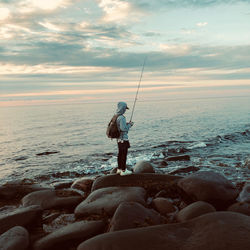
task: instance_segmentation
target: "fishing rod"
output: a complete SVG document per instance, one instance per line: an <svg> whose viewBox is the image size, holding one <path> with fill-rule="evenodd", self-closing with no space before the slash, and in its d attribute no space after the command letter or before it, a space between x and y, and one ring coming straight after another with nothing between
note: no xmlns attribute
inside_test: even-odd
<svg viewBox="0 0 250 250"><path fill-rule="evenodd" d="M131 123L133 115L135 107L135 106L137 99L138 94L141 83L142 78L144 70L144 68L146 61L147 57L145 57L143 64L141 73L138 86L134 102L131 116L130 121Z"/></svg>

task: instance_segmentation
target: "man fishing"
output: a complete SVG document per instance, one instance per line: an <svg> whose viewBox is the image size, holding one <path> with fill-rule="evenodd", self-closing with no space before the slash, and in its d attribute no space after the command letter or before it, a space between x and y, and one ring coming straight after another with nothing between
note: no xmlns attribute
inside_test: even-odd
<svg viewBox="0 0 250 250"><path fill-rule="evenodd" d="M116 112L117 116L118 116L116 121L118 130L119 130L120 134L119 138L117 139L118 149L118 157L117 162L118 160L118 166L117 173L121 175L121 176L126 175L132 174L133 173L126 168L126 164L128 148L130 148L130 145L128 137L128 132L129 130L133 125L134 124L131 120L128 124L124 115L124 114L128 108L126 103L124 102L118 102L117 106L117 110Z"/></svg>
<svg viewBox="0 0 250 250"><path fill-rule="evenodd" d="M128 133L129 129L133 126L132 118L134 113L135 106L141 82L145 64L146 60L146 56L143 63L143 64L139 82L133 106L130 122L127 123L124 114L128 108L126 103L124 102L118 102L117 106L116 117L117 117L116 121L117 127L120 133L120 134L117 140L118 148L118 166L117 173L121 175L128 175L132 173L132 172L127 169L126 168L126 164L128 148L130 147L130 145L128 137Z"/></svg>

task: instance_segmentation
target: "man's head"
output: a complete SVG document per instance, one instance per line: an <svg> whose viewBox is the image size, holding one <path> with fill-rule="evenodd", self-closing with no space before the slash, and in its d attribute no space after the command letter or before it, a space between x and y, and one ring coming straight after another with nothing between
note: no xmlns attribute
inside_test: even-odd
<svg viewBox="0 0 250 250"><path fill-rule="evenodd" d="M129 109L126 103L124 102L118 102L117 105L117 114L121 115L125 113L127 108L128 109Z"/></svg>

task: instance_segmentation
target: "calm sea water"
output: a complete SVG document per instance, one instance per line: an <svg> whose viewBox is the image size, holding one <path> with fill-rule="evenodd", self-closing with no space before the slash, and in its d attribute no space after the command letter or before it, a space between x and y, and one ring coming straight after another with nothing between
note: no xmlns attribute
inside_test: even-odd
<svg viewBox="0 0 250 250"><path fill-rule="evenodd" d="M116 160L117 148L115 140L111 140L106 137L106 127L116 108L116 103L98 103L93 104L77 104L42 106L2 107L0 111L0 183L18 179L33 179L40 182L49 183L61 180L72 179L85 174L94 174L107 171L116 166ZM234 181L243 181L249 178L249 170L244 167L244 161L250 154L250 97L232 97L224 98L138 102L136 108L133 119L135 124L129 134L131 145L128 157L128 165L133 166L138 160L149 160L153 162L171 155L187 154L191 156L191 161L185 162L172 162L164 168L157 169L158 172L170 172L177 169L189 166L197 166L201 169L211 169L219 171ZM125 114L129 121L131 110ZM54 152L52 155L47 152ZM128 103L131 107L133 103Z"/></svg>

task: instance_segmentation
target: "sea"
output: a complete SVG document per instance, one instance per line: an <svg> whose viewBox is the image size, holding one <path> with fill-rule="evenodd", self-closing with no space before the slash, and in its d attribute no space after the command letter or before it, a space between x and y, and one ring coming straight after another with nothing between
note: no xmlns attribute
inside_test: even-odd
<svg viewBox="0 0 250 250"><path fill-rule="evenodd" d="M210 170L219 172L234 183L243 182L250 178L250 171L245 165L245 161L250 155L250 101L249 97L233 97L144 101L137 101L133 117L134 125L129 133L131 147L128 154L127 162L128 168L133 168L137 162L142 160L149 161L153 164L157 173L165 173L183 175L190 174L194 171L201 171ZM16 180L33 181L45 184L52 184L60 182L72 181L82 176L95 176L109 173L113 168L117 167L117 142L106 137L106 131L107 125L116 110L116 101L106 103L87 103L32 106L0 107L0 184ZM190 155L190 161L165 161L169 156ZM125 114L128 122L131 117L133 103L127 103L130 108Z"/></svg>

